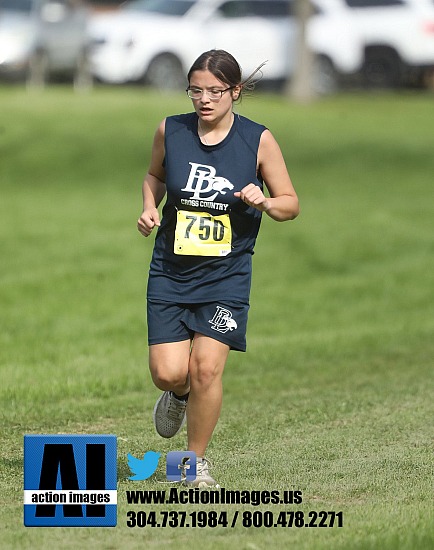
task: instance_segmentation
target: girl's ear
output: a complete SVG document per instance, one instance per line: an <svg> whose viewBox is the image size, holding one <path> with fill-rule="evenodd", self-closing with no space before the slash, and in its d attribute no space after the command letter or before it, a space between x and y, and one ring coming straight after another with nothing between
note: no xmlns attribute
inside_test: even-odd
<svg viewBox="0 0 434 550"><path fill-rule="evenodd" d="M243 86L235 86L232 91L232 96L233 100L235 100L239 99L241 93L242 87Z"/></svg>

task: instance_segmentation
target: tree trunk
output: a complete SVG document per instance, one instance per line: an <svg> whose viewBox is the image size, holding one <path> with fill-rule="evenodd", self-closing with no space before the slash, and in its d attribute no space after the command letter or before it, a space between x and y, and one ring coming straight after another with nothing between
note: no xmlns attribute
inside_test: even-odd
<svg viewBox="0 0 434 550"><path fill-rule="evenodd" d="M308 21L313 12L313 8L310 0L295 0L295 11L298 27L298 33L295 56L296 62L295 61L294 73L291 77L287 89L287 95L296 101L302 103L309 103L315 98L315 94L313 84L314 60L314 55L307 42L307 27Z"/></svg>

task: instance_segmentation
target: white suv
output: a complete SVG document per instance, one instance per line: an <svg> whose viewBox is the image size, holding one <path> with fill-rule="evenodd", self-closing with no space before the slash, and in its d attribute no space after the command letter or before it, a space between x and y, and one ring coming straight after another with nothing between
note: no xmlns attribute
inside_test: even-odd
<svg viewBox="0 0 434 550"><path fill-rule="evenodd" d="M294 1L288 0L133 0L114 13L96 14L91 22L90 31L95 45L92 57L93 73L102 81L117 83L141 80L160 88L178 88L185 85L185 74L193 61L201 52L213 48L222 48L232 53L239 61L246 75L264 60L269 60L264 69L264 79L284 81L293 74L296 61L296 43L298 28L294 12ZM343 76L362 75L369 84L388 85L399 84L410 75L418 78L425 70L434 68L434 0L313 0L314 12L308 27L308 43L316 55L320 86L332 87Z"/></svg>
<svg viewBox="0 0 434 550"><path fill-rule="evenodd" d="M394 86L407 83L421 83L424 76L434 71L434 0L314 0L320 15L312 18L308 30L309 43L314 52L327 58L340 75L358 75L370 86Z"/></svg>
<svg viewBox="0 0 434 550"><path fill-rule="evenodd" d="M185 75L192 62L204 51L214 48L224 49L232 53L239 61L245 73L252 71L263 61L268 59L265 75L270 79L279 78L293 71L293 56L287 55L295 32L295 21L288 13L288 2L277 0L256 0L248 2L241 0L134 0L125 4L120 11L104 14L96 14L91 22L90 30L94 43L92 61L95 76L106 82L118 83L142 80L161 88L177 88L185 85Z"/></svg>

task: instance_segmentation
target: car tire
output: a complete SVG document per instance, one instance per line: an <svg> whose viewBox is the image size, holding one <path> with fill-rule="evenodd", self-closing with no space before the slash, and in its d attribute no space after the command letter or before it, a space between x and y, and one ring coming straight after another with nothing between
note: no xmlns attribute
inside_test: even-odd
<svg viewBox="0 0 434 550"><path fill-rule="evenodd" d="M48 80L49 70L49 61L47 52L43 50L35 50L31 55L29 60L26 81L28 88L44 88Z"/></svg>
<svg viewBox="0 0 434 550"><path fill-rule="evenodd" d="M176 56L169 54L161 54L152 60L147 69L145 79L145 83L160 90L179 90L186 85L186 79L183 70L182 64Z"/></svg>
<svg viewBox="0 0 434 550"><path fill-rule="evenodd" d="M380 48L368 48L365 53L365 60L363 68L363 75L365 84L371 88L391 88L396 87L400 84L401 76L401 63L398 54L392 49L378 47Z"/></svg>

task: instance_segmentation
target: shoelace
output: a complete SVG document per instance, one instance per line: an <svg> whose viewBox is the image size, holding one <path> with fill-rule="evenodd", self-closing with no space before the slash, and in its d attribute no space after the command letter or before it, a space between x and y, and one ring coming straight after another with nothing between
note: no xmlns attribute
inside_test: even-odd
<svg viewBox="0 0 434 550"><path fill-rule="evenodd" d="M181 404L176 404L173 399L170 399L169 402L167 414L168 417L175 421L180 419L180 417L184 415L186 407L186 401L185 403L181 402L178 402Z"/></svg>
<svg viewBox="0 0 434 550"><path fill-rule="evenodd" d="M196 463L196 475L197 477L201 476L204 472L204 469L208 474L208 466L212 463L204 457L202 457L202 461ZM184 481L186 477L186 470L182 468L181 473L181 481Z"/></svg>
<svg viewBox="0 0 434 550"><path fill-rule="evenodd" d="M211 462L207 459L204 457L202 457L202 462L197 462L196 469L197 467L197 476L201 475L203 472L203 470L208 470L208 466L212 466Z"/></svg>

